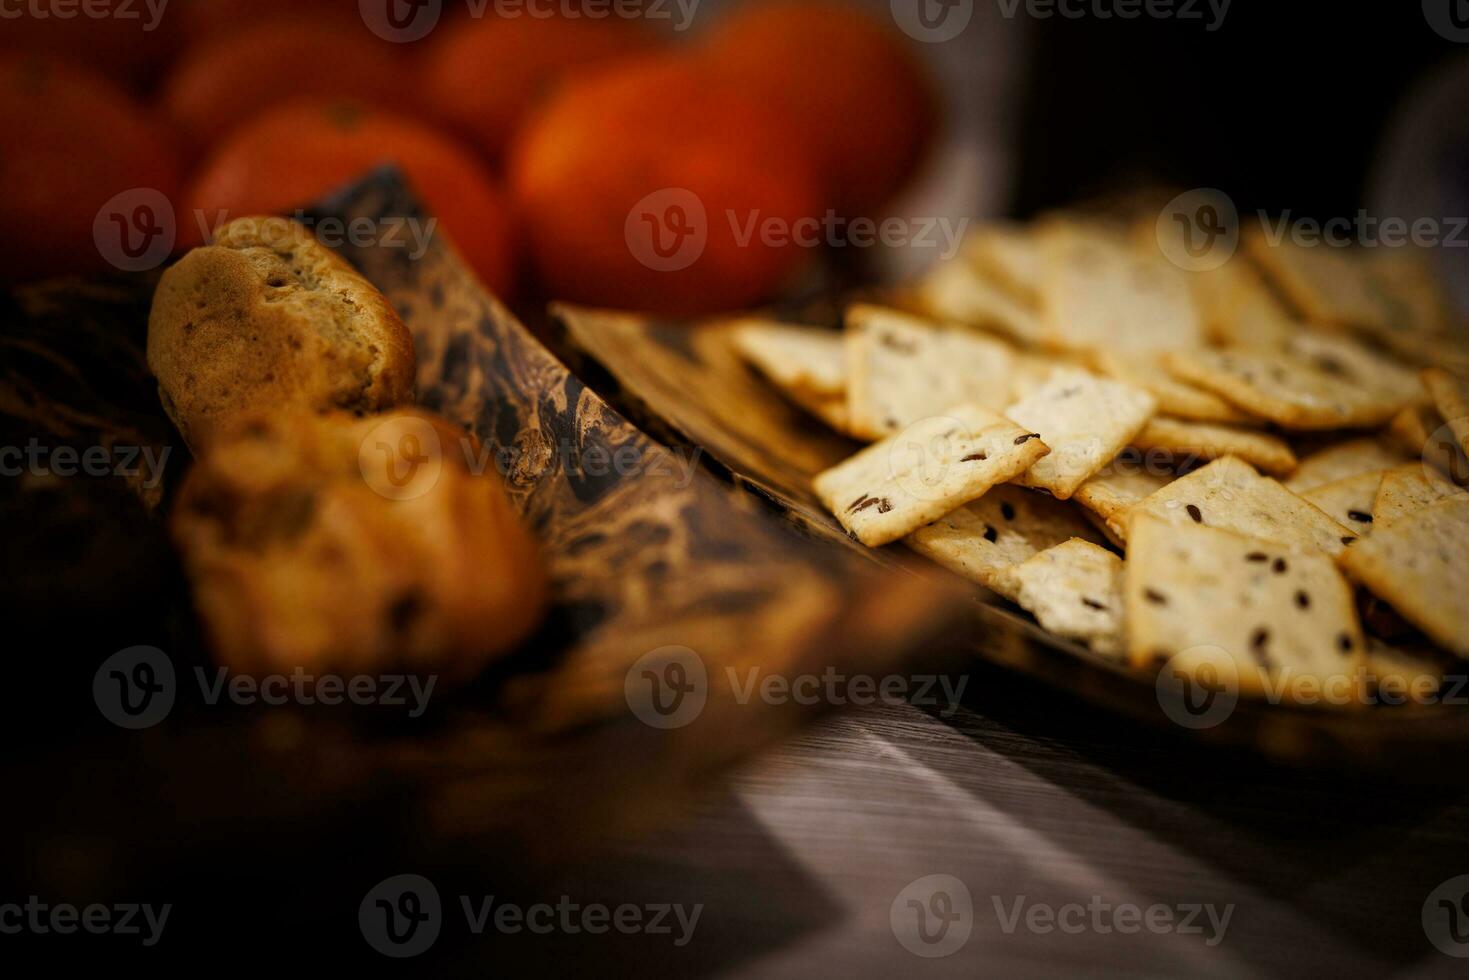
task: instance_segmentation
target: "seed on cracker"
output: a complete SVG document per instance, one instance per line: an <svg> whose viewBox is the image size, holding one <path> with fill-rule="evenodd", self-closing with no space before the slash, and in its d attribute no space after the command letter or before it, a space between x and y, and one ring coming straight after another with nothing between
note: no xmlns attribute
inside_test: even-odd
<svg viewBox="0 0 1469 980"><path fill-rule="evenodd" d="M1375 504L1383 476L1382 471L1373 471L1323 485L1300 493L1301 497L1316 506L1337 522L1350 529L1359 536L1365 536L1373 530L1375 523Z"/></svg>
<svg viewBox="0 0 1469 980"><path fill-rule="evenodd" d="M1351 589L1330 558L1311 548L1302 549L1197 524L1177 525L1142 514L1133 521L1124 576L1125 631L1129 658L1137 667L1156 662L1200 679L1217 672L1235 680L1242 695L1279 694L1282 698L1305 701L1308 696L1355 703L1365 661L1365 644Z"/></svg>
<svg viewBox="0 0 1469 980"><path fill-rule="evenodd" d="M1297 493L1350 477L1392 468L1408 461L1408 456L1395 445L1384 439L1365 437L1335 444L1305 457L1288 479L1284 481L1287 488Z"/></svg>
<svg viewBox="0 0 1469 980"><path fill-rule="evenodd" d="M1465 494L1463 490L1440 474L1436 469L1419 463L1409 463L1384 472L1374 501L1373 510L1376 526L1385 527L1404 517L1449 497Z"/></svg>
<svg viewBox="0 0 1469 980"><path fill-rule="evenodd" d="M1289 445L1277 437L1261 432L1221 425L1208 424L1155 416L1131 442L1139 450L1166 453L1178 463L1214 460L1228 455L1240 458L1264 472L1279 476L1291 473L1299 463Z"/></svg>
<svg viewBox="0 0 1469 980"><path fill-rule="evenodd" d="M1286 429L1309 430L1373 426L1387 423L1407 402L1392 392L1365 384L1358 376L1334 373L1317 362L1275 351L1250 348L1168 352L1164 364L1176 377L1212 391L1250 413L1257 414Z"/></svg>
<svg viewBox="0 0 1469 980"><path fill-rule="evenodd" d="M1462 657L1469 656L1469 618L1463 614L1462 604L1469 593L1469 495L1456 495L1395 519L1343 553L1338 560L1347 574L1393 607L1403 617L1443 647Z"/></svg>
<svg viewBox="0 0 1469 980"><path fill-rule="evenodd" d="M1009 574L1014 567L1042 551L1076 537L1095 543L1101 539L1074 508L1044 494L1012 485L995 486L982 497L913 532L904 542L912 549L948 569L1013 601L1017 585Z"/></svg>
<svg viewBox="0 0 1469 980"><path fill-rule="evenodd" d="M1122 630L1122 591L1123 561L1111 551L1085 540L1074 538L1038 553L1012 569L1010 577L1015 586L1015 602L1032 613L1043 628L1054 634L1084 643L1100 654L1120 658L1123 653Z"/></svg>
<svg viewBox="0 0 1469 980"><path fill-rule="evenodd" d="M1142 428L1154 412L1156 403L1152 396L1135 388L1074 369L1059 369L1048 380L1005 411L1008 417L1040 434L1052 451L1048 462L1043 459L1019 480L1023 485L1044 489L1063 501L1118 454Z"/></svg>
<svg viewBox="0 0 1469 980"><path fill-rule="evenodd" d="M911 423L942 411L952 404L973 403L1000 412L1010 399L1016 352L1004 342L961 327L946 325L891 309L863 304L848 308L846 341L849 414L853 431L866 438L878 438L898 432Z"/></svg>
<svg viewBox="0 0 1469 980"><path fill-rule="evenodd" d="M1214 527L1299 548L1314 548L1331 555L1339 554L1357 536L1314 505L1292 493L1274 479L1261 475L1244 461L1227 456L1174 481L1133 506L1126 514L1128 547L1132 547L1131 526L1144 514L1173 524Z"/></svg>
<svg viewBox="0 0 1469 980"><path fill-rule="evenodd" d="M983 495L989 488L1017 477L1050 451L1039 435L977 405L965 404L913 423L903 431L871 446L814 478L816 494L848 532L872 548L894 541Z"/></svg>

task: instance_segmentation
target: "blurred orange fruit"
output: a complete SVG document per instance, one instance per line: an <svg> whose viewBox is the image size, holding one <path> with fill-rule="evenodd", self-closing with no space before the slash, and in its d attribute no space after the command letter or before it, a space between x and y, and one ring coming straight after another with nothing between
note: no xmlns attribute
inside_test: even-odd
<svg viewBox="0 0 1469 980"><path fill-rule="evenodd" d="M790 279L810 251L789 238L797 222L819 215L821 197L814 164L802 138L760 104L714 78L688 59L657 57L619 64L569 82L519 135L509 155L510 179L542 283L555 298L670 314L690 314L737 308L766 298Z"/></svg>
<svg viewBox="0 0 1469 980"><path fill-rule="evenodd" d="M7 3L5 17L0 20L0 51L12 54L46 55L67 60L77 66L102 75L135 90L154 77L176 49L180 34L178 19L171 5L150 4L141 0L90 0L86 3Z"/></svg>
<svg viewBox="0 0 1469 980"><path fill-rule="evenodd" d="M817 141L822 163L836 193L834 204L845 217L872 216L903 184L920 162L933 136L937 112L933 90L901 34L849 5L819 0L766 0L740 7L713 28L701 55L721 73L791 115L793 122Z"/></svg>
<svg viewBox="0 0 1469 980"><path fill-rule="evenodd" d="M334 18L288 16L262 20L192 45L170 73L160 95L166 111L193 150L203 152L228 130L261 110L294 98L335 97L354 99L374 106L391 106L402 101L407 82L399 54L360 24Z"/></svg>
<svg viewBox="0 0 1469 980"><path fill-rule="evenodd" d="M263 213L290 213L329 194L379 166L395 164L467 262L500 298L509 298L513 285L513 220L509 203L491 176L469 151L435 130L408 119L353 103L334 100L303 100L268 110L221 139L185 193L187 219L181 216L186 245L203 241L201 225L214 228L219 220Z"/></svg>
<svg viewBox="0 0 1469 980"><path fill-rule="evenodd" d="M153 189L172 202L180 180L175 152L167 133L119 87L103 77L49 58L0 56L0 130L5 136L0 158L0 224L7 232L0 240L0 279L22 279L104 269L105 263L92 231L99 212L116 194L139 188Z"/></svg>
<svg viewBox="0 0 1469 980"><path fill-rule="evenodd" d="M624 20L564 16L542 17L527 15L516 17L465 19L444 28L425 52L422 75L425 104L440 118L491 157L498 159L523 119L569 75L616 59L649 51L658 43L651 33Z"/></svg>

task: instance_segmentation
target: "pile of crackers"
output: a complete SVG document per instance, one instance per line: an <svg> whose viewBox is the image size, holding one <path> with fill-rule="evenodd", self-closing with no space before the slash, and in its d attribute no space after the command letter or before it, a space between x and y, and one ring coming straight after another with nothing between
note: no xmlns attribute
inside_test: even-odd
<svg viewBox="0 0 1469 980"><path fill-rule="evenodd" d="M1025 226L995 225L971 230L959 255L883 305L852 304L840 332L772 321L744 320L732 333L740 353L784 395L829 427L869 445L814 479L815 493L851 536L869 548L900 543L1023 608L1044 628L1131 669L1226 679L1244 694L1300 703L1366 704L1383 683L1427 696L1469 651L1469 621L1459 609L1469 589L1469 345L1427 258L1416 249L1313 247L1245 228L1233 255L1213 268L1185 268L1156 214L1131 220L1059 213Z"/></svg>

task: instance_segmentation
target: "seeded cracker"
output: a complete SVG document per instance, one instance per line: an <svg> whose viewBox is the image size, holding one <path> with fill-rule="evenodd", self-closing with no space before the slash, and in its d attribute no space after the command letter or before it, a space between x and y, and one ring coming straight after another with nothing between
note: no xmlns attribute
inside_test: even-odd
<svg viewBox="0 0 1469 980"><path fill-rule="evenodd" d="M1354 702L1365 660L1365 642L1356 613L1353 591L1329 558L1311 549L1302 550L1199 525L1178 526L1142 515L1133 522L1124 579L1125 626L1129 659L1138 667L1155 661L1205 680L1212 673L1236 677L1242 695L1261 695L1278 691L1282 697L1304 699L1311 689Z"/></svg>
<svg viewBox="0 0 1469 980"><path fill-rule="evenodd" d="M1244 462L1227 456L1173 482L1134 506L1125 517L1130 527L1143 514L1177 525L1203 525L1300 548L1314 548L1331 555L1339 554L1357 536L1310 503L1292 493L1275 480L1261 475ZM1132 544L1130 528L1127 541Z"/></svg>
<svg viewBox="0 0 1469 980"><path fill-rule="evenodd" d="M1422 381L1432 397L1440 415L1446 422L1455 437L1462 452L1469 454L1469 384L1439 368L1430 368L1422 371Z"/></svg>
<svg viewBox="0 0 1469 980"><path fill-rule="evenodd" d="M1469 656L1469 617L1464 616L1463 603L1469 592L1469 496L1454 496L1399 518L1347 550L1338 560L1348 575L1378 596L1440 645L1461 657Z"/></svg>
<svg viewBox="0 0 1469 980"><path fill-rule="evenodd" d="M1073 539L1041 552L1013 569L1011 576L1016 586L1015 601L1035 616L1040 625L1051 633L1085 643L1098 653L1119 658L1123 655L1122 618L1123 561L1111 551L1081 539Z"/></svg>
<svg viewBox="0 0 1469 980"><path fill-rule="evenodd" d="M1396 394L1363 384L1359 377L1332 373L1310 360L1274 351L1249 348L1223 350L1193 350L1166 353L1164 363L1176 377L1208 389L1244 409L1288 429L1309 430L1377 426L1387 422L1408 402Z"/></svg>
<svg viewBox="0 0 1469 980"><path fill-rule="evenodd" d="M1139 450L1165 452L1177 461L1212 460L1227 456L1235 456L1263 471L1277 476L1290 474L1299 464L1289 445L1277 437L1260 432L1226 426L1185 421L1161 417L1154 417L1130 443Z"/></svg>
<svg viewBox="0 0 1469 980"><path fill-rule="evenodd" d="M1068 499L1078 487L1115 457L1144 426L1153 413L1156 403L1152 396L1135 388L1073 369L1056 370L1048 380L1007 410L1006 414L1020 424L1040 433L1053 452L1019 479L1023 485L1046 489L1059 499Z"/></svg>
<svg viewBox="0 0 1469 980"><path fill-rule="evenodd" d="M1011 382L1016 356L1009 344L964 328L948 326L897 311L858 304L847 311L848 404L853 431L866 438L879 438L898 432L911 423L961 403L973 403L1000 412L1011 398Z"/></svg>
<svg viewBox="0 0 1469 980"><path fill-rule="evenodd" d="M1041 493L1010 485L997 485L984 496L915 531L904 541L910 548L959 575L1013 600L1017 585L1010 576L1011 569L1040 552L1076 537L1095 542L1101 539L1072 506Z"/></svg>
<svg viewBox="0 0 1469 980"><path fill-rule="evenodd" d="M1297 493L1350 477L1392 468L1407 462L1409 457L1387 441L1375 438L1359 438L1331 446L1306 457L1285 483L1287 488Z"/></svg>
<svg viewBox="0 0 1469 980"><path fill-rule="evenodd" d="M1375 526L1375 503L1383 477L1383 472L1374 471L1324 485L1301 493L1301 497L1319 508L1334 520L1361 536L1369 534Z"/></svg>
<svg viewBox="0 0 1469 980"><path fill-rule="evenodd" d="M1433 470L1419 463L1411 463L1384 472L1374 503L1374 516L1377 527L1385 527L1404 517L1449 497L1464 494L1463 490Z"/></svg>
<svg viewBox="0 0 1469 980"><path fill-rule="evenodd" d="M734 345L742 357L780 388L789 391L793 389L819 396L843 396L846 389L845 355L842 335L834 331L767 321L743 321L733 331Z"/></svg>
<svg viewBox="0 0 1469 980"><path fill-rule="evenodd" d="M871 446L816 477L813 485L819 497L847 531L872 548L898 539L984 494L992 486L1014 479L1050 451L1038 435L977 405L965 404L914 423L903 432Z"/></svg>

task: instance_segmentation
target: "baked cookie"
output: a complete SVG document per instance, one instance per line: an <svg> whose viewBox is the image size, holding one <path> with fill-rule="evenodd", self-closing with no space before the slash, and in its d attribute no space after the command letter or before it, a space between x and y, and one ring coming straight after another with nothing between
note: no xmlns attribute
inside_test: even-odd
<svg viewBox="0 0 1469 980"><path fill-rule="evenodd" d="M149 322L147 361L158 382L163 406L195 453L205 447L211 432L235 420L261 412L296 414L343 410L361 415L411 403L416 365L411 334L378 290L297 223L283 218L243 218L225 225L212 245L194 249L164 274L156 290Z"/></svg>
<svg viewBox="0 0 1469 980"><path fill-rule="evenodd" d="M359 420L344 413L300 416L262 415L215 434L180 489L171 525L209 643L220 662L241 673L360 674L396 670L441 677L444 682L466 678L522 640L537 624L546 605L547 585L532 538L512 508L495 473L479 470L491 459L465 431L423 411L407 410Z"/></svg>

